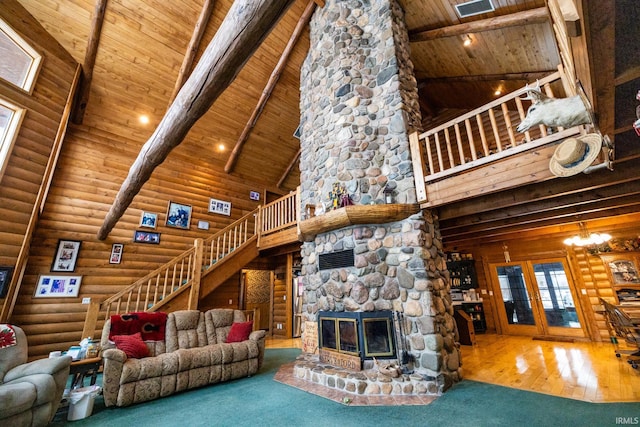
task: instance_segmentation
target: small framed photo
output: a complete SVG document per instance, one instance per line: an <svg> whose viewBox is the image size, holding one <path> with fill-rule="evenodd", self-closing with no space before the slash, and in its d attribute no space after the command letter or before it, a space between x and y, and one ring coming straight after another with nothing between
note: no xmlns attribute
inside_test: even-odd
<svg viewBox="0 0 640 427"><path fill-rule="evenodd" d="M157 224L157 215L156 213L146 212L142 211L140 222L139 226L142 227L155 229Z"/></svg>
<svg viewBox="0 0 640 427"><path fill-rule="evenodd" d="M198 223L198 229L204 230L208 230L209 228L209 222L201 220L199 220Z"/></svg>
<svg viewBox="0 0 640 427"><path fill-rule="evenodd" d="M11 282L14 267L10 266L0 266L0 298L5 298L7 294L9 286Z"/></svg>
<svg viewBox="0 0 640 427"><path fill-rule="evenodd" d="M190 205L181 204L170 201L168 207L167 215L166 220L166 226L184 229L189 229L191 220L192 206Z"/></svg>
<svg viewBox="0 0 640 427"><path fill-rule="evenodd" d="M109 261L110 264L120 264L122 259L123 248L123 244L115 243L112 245L112 249Z"/></svg>
<svg viewBox="0 0 640 427"><path fill-rule="evenodd" d="M64 240L60 239L58 242L56 253L52 263L50 271L53 272L71 272L75 271L77 260L81 245L81 241L69 240Z"/></svg>
<svg viewBox="0 0 640 427"><path fill-rule="evenodd" d="M260 193L256 191L250 191L250 199L255 201L259 201L260 199Z"/></svg>
<svg viewBox="0 0 640 427"><path fill-rule="evenodd" d="M209 208L209 212L230 216L231 214L231 203L229 202L219 200L211 198Z"/></svg>
<svg viewBox="0 0 640 427"><path fill-rule="evenodd" d="M45 275L40 275L39 278L34 295L35 298L48 297L77 297L82 279L82 276Z"/></svg>
<svg viewBox="0 0 640 427"><path fill-rule="evenodd" d="M137 230L134 234L134 242L139 243L160 244L160 233Z"/></svg>

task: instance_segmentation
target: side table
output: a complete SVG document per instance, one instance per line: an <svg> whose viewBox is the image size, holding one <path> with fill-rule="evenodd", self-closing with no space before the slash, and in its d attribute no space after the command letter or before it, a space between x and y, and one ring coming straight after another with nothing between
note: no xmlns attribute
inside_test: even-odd
<svg viewBox="0 0 640 427"><path fill-rule="evenodd" d="M70 389L72 390L83 386L84 378L90 375L90 385L94 385L96 381L99 368L102 362L102 357L96 357L92 358L86 358L71 362L70 371L70 375L73 375L73 378Z"/></svg>

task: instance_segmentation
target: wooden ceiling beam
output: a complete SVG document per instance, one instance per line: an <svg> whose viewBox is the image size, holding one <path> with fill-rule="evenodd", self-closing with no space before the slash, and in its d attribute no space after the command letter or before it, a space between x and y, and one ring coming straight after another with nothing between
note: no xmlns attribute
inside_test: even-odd
<svg viewBox="0 0 640 427"><path fill-rule="evenodd" d="M207 112L213 103L231 83L251 56L295 0L236 0L187 81L167 111L152 135L142 148L117 194L97 234L98 240L104 240L124 213L135 196L150 177L155 168L162 163L173 149L180 144L196 121Z"/></svg>
<svg viewBox="0 0 640 427"><path fill-rule="evenodd" d="M283 52L270 77L254 110L233 149L225 166L225 172L229 173L233 172L243 147L270 97L282 73L285 68L292 51L307 25L315 9L316 5L314 1L310 0L300 18Z"/></svg>
<svg viewBox="0 0 640 427"><path fill-rule="evenodd" d="M71 119L74 124L82 124L84 116L89 99L93 73L99 44L101 36L101 31L108 0L96 0L87 46L84 62L82 68L82 77Z"/></svg>
<svg viewBox="0 0 640 427"><path fill-rule="evenodd" d="M215 4L215 0L205 0L200 14L196 24L182 64L172 93L168 102L171 104L191 73L196 56L201 44L202 38L204 35Z"/></svg>
<svg viewBox="0 0 640 427"><path fill-rule="evenodd" d="M544 71L529 72L513 73L494 74L478 75L466 75L446 77L427 77L424 72L416 72L416 79L419 84L442 83L470 82L487 81L514 80L522 80L532 82L532 81L541 79L557 71L558 70L548 70Z"/></svg>
<svg viewBox="0 0 640 427"><path fill-rule="evenodd" d="M277 187L280 188L284 182L284 181L291 171L300 157L301 153L301 147L289 164L286 170L281 177L277 184Z"/></svg>
<svg viewBox="0 0 640 427"><path fill-rule="evenodd" d="M507 15L498 16L490 18L429 30L410 33L409 38L410 42L420 42L438 39L445 37L451 37L463 35L471 33L477 33L510 27L541 23L549 21L549 15L546 7L541 7Z"/></svg>

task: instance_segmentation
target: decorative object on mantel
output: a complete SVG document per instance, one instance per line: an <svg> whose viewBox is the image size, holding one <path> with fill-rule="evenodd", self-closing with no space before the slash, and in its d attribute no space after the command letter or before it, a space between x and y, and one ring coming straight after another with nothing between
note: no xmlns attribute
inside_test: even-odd
<svg viewBox="0 0 640 427"><path fill-rule="evenodd" d="M587 228L586 224L583 222L579 223L580 230L579 234L570 238L565 239L563 243L568 246L584 247L591 253L598 253L604 250L601 246L610 240L611 240L612 236L606 233L590 233Z"/></svg>
<svg viewBox="0 0 640 427"><path fill-rule="evenodd" d="M334 183L331 191L329 192L330 210L333 210L347 206L353 205L351 198L348 194L343 184Z"/></svg>

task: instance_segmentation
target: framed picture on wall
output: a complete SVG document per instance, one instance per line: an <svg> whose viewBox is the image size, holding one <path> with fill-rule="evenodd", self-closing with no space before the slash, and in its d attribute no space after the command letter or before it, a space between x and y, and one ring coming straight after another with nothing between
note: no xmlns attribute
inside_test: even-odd
<svg viewBox="0 0 640 427"><path fill-rule="evenodd" d="M59 239L56 251L50 270L52 272L71 272L75 271L77 260L81 245L81 241L69 240L65 240Z"/></svg>
<svg viewBox="0 0 640 427"><path fill-rule="evenodd" d="M77 297L82 279L82 276L45 275L40 275L39 278L34 295L35 298L48 297Z"/></svg>
<svg viewBox="0 0 640 427"><path fill-rule="evenodd" d="M155 229L157 224L157 215L156 213L146 212L142 212L139 226L142 227Z"/></svg>
<svg viewBox="0 0 640 427"><path fill-rule="evenodd" d="M9 286L11 282L14 267L10 266L0 266L0 298L5 298L7 294Z"/></svg>
<svg viewBox="0 0 640 427"><path fill-rule="evenodd" d="M160 233L137 230L134 234L134 242L139 243L160 244Z"/></svg>
<svg viewBox="0 0 640 427"><path fill-rule="evenodd" d="M120 244L116 243L112 245L112 250L110 256L109 263L112 264L120 264L122 259L123 248L123 244Z"/></svg>
<svg viewBox="0 0 640 427"><path fill-rule="evenodd" d="M226 201L219 200L211 198L209 208L209 212L219 214L230 216L231 214L231 203Z"/></svg>
<svg viewBox="0 0 640 427"><path fill-rule="evenodd" d="M633 254L609 254L600 256L603 261L613 286L628 285L636 285L640 284L640 276L637 259Z"/></svg>
<svg viewBox="0 0 640 427"><path fill-rule="evenodd" d="M172 227L184 229L189 229L191 220L192 209L192 205L181 204L174 202L170 201L168 207L166 222L167 227Z"/></svg>

